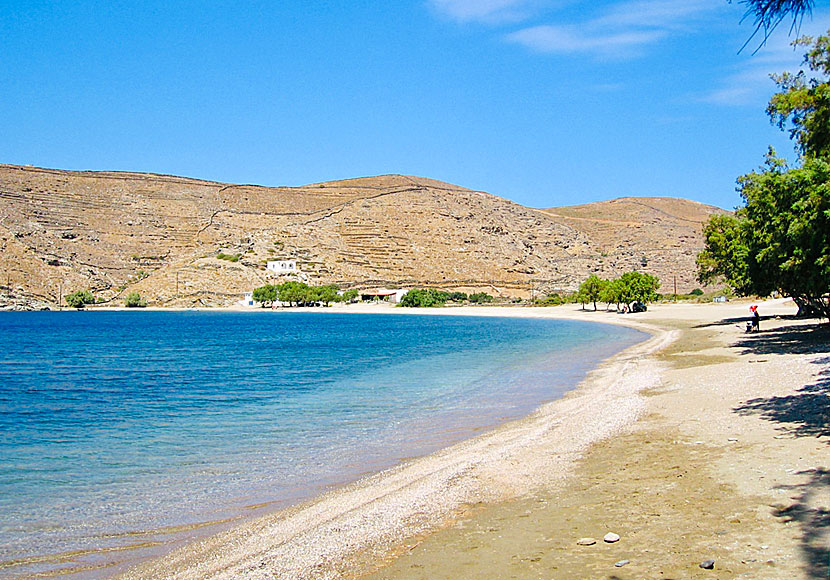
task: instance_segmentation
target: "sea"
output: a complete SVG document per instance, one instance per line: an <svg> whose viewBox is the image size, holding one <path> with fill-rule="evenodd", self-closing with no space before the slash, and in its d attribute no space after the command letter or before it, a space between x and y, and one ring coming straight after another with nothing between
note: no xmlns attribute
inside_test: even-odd
<svg viewBox="0 0 830 580"><path fill-rule="evenodd" d="M79 579L102 578L144 558L156 556L182 543L266 511L278 510L412 458L425 455L527 414L573 389L598 362L645 338L644 333L625 327L584 322L521 318L338 313L323 309L318 312L103 311L1 312L0 321L0 579L58 575Z"/></svg>

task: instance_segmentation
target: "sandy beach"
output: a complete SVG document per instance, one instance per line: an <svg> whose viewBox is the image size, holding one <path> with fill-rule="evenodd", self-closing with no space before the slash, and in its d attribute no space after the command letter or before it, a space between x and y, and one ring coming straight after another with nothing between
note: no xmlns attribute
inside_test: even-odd
<svg viewBox="0 0 830 580"><path fill-rule="evenodd" d="M810 321L794 321L795 307L789 300L760 303L761 333L744 334L749 303L656 305L640 315L580 311L576 308L449 308L417 313L570 318L635 326L651 333L651 338L613 357L591 373L576 390L527 417L427 457L415 459L291 509L266 516L188 545L161 559L143 564L119 576L124 579L337 578L406 579L470 578L828 578L828 545L830 541L830 475L828 471L830 332ZM607 533L619 534L619 541L604 542ZM714 560L713 570L699 567Z"/></svg>

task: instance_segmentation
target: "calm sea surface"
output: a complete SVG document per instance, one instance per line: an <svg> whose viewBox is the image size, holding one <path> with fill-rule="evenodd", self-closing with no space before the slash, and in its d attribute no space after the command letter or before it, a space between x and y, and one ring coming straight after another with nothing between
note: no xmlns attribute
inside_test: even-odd
<svg viewBox="0 0 830 580"><path fill-rule="evenodd" d="M233 313L141 312L0 312L0 577L14 578L47 571L82 569L85 579L106 574L94 567L132 561L193 536L198 525L257 513L251 506L266 504L273 510L413 456L425 454L519 416L573 388L598 361L646 337L643 333L622 327L561 321L503 318L272 312Z"/></svg>

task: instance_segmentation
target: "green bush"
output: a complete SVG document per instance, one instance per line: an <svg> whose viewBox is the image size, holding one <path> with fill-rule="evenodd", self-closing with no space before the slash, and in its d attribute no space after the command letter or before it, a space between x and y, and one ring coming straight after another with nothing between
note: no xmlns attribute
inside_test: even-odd
<svg viewBox="0 0 830 580"><path fill-rule="evenodd" d="M233 262L238 262L241 256L239 253L235 254L226 254L221 252L217 254L216 258L222 260Z"/></svg>
<svg viewBox="0 0 830 580"><path fill-rule="evenodd" d="M71 307L81 309L87 304L92 304L96 301L89 290L85 290L83 291L77 291L67 295L65 299L67 304Z"/></svg>
<svg viewBox="0 0 830 580"><path fill-rule="evenodd" d="M403 307L428 307L443 306L449 298L449 294L444 292L433 289L411 289L402 298L399 305Z"/></svg>
<svg viewBox="0 0 830 580"><path fill-rule="evenodd" d="M702 289L698 288L696 288L690 292L690 295L695 296L702 296L704 293Z"/></svg>
<svg viewBox="0 0 830 580"><path fill-rule="evenodd" d="M142 299L138 292L132 292L128 294L125 300L125 306L130 308L135 307L143 308L147 306L146 300Z"/></svg>
<svg viewBox="0 0 830 580"><path fill-rule="evenodd" d="M483 292L474 293L469 296L469 301L473 304L480 304L491 303L494 301L494 297L488 294Z"/></svg>

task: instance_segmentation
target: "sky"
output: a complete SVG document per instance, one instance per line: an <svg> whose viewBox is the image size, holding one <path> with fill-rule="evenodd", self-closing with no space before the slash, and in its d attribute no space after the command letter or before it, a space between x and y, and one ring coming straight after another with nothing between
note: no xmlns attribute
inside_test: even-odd
<svg viewBox="0 0 830 580"><path fill-rule="evenodd" d="M725 0L417 0L373 1L270 0L0 1L0 162L62 169L155 172L233 183L295 186L331 180L394 173L423 176L498 195L534 208L572 205L627 196L677 196L730 209L740 204L735 179L759 167L769 146L796 160L788 135L769 123L764 107L776 89L768 74L799 69L803 51L792 49L789 20L762 47L757 37L741 50L753 31L752 19L741 22L746 6ZM830 28L830 13L820 6L801 24L800 34L819 34Z"/></svg>

